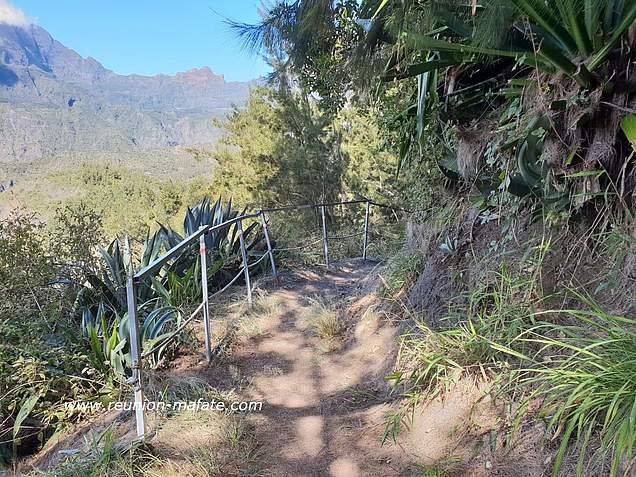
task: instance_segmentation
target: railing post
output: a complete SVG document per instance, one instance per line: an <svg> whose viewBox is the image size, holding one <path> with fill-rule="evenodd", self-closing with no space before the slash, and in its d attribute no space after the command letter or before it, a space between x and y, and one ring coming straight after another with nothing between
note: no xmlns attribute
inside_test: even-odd
<svg viewBox="0 0 636 477"><path fill-rule="evenodd" d="M211 362L211 345L210 334L209 311L209 296L208 291L207 268L207 257L205 240L206 234L202 234L200 237L200 252L201 274L201 282L203 309L203 317L205 336L206 360L208 364Z"/></svg>
<svg viewBox="0 0 636 477"><path fill-rule="evenodd" d="M141 372L141 347L139 329L137 318L137 312L136 289L133 277L133 272L132 255L128 238L126 238L125 247L125 253L129 262L127 274L127 299L128 321L131 354L132 382L134 390L134 406L136 421L137 436L143 439L145 435L144 401Z"/></svg>
<svg viewBox="0 0 636 477"><path fill-rule="evenodd" d="M328 246L327 230L327 226L325 216L325 207L323 204L321 207L322 228L323 242L323 246L325 261L326 266L329 267Z"/></svg>
<svg viewBox="0 0 636 477"><path fill-rule="evenodd" d="M365 204L365 215L364 224L363 247L363 260L367 260L368 237L369 214L370 212L370 201L367 200Z"/></svg>
<svg viewBox="0 0 636 477"><path fill-rule="evenodd" d="M267 246L269 256L272 269L272 272L274 279L277 279L277 272L270 239L268 229L267 220L266 222L265 212L262 211L260 212L262 225Z"/></svg>
<svg viewBox="0 0 636 477"><path fill-rule="evenodd" d="M243 263L244 273L246 285L247 297L248 306L252 307L252 297L250 279L248 263L247 256L245 248L244 238L242 224L242 219L237 222L238 233L239 235L240 247Z"/></svg>

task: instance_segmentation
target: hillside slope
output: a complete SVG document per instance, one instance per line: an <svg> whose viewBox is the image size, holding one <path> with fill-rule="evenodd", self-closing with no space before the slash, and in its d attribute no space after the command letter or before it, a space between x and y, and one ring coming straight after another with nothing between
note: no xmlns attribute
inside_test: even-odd
<svg viewBox="0 0 636 477"><path fill-rule="evenodd" d="M208 144L215 141L220 132L212 123L212 118L221 118L233 105L242 104L246 99L250 83L229 82L206 67L171 76L163 75L148 77L136 75L122 76L107 69L93 58L84 58L54 39L41 27L34 25L23 28L0 23L0 164L28 163L67 152L123 152Z"/></svg>

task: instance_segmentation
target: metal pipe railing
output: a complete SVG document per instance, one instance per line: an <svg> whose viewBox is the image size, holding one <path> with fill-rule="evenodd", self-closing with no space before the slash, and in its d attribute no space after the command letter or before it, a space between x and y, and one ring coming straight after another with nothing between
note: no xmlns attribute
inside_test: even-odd
<svg viewBox="0 0 636 477"><path fill-rule="evenodd" d="M194 243L204 234L220 230L247 219L259 217L260 212L257 213L242 215L217 225L210 225L202 226L200 229L184 239L179 243L134 275L134 279L138 281L151 274L157 271L166 263L180 252L184 250Z"/></svg>
<svg viewBox="0 0 636 477"><path fill-rule="evenodd" d="M363 203L367 202L367 199L360 199L362 200L357 200L338 202L332 202L312 204L298 205L293 205L274 207L261 209L262 212L275 212L291 210L300 210L304 209L326 207L338 205L347 205Z"/></svg>
<svg viewBox="0 0 636 477"><path fill-rule="evenodd" d="M208 364L211 362L211 339L210 334L209 311L208 281L207 272L207 253L205 239L206 235L202 234L199 238L200 244L201 279L201 283L204 327L206 360ZM237 224L241 224L240 220Z"/></svg>
<svg viewBox="0 0 636 477"><path fill-rule="evenodd" d="M325 205L321 205L320 208L321 212L322 226L322 231L323 247L325 262L326 267L329 267L328 245L327 228L325 213Z"/></svg>
<svg viewBox="0 0 636 477"><path fill-rule="evenodd" d="M368 228L369 224L370 206L371 205L370 201L366 201L365 206L365 213L363 239L363 244L362 255L364 261L367 257L368 241Z"/></svg>
<svg viewBox="0 0 636 477"><path fill-rule="evenodd" d="M142 359L150 354L160 346L164 346L176 338L177 334L202 310L205 333L206 360L210 364L212 356L209 313L209 299L219 295L229 288L243 274L246 285L247 305L252 306L252 293L250 269L269 256L273 278L278 278L274 256L274 252L290 249L273 249L266 217L266 213L315 208L320 208L321 218L322 238L316 242L322 242L326 267L329 267L329 241L326 218L326 207L340 205L365 204L365 213L362 250L362 259L367 259L370 205L407 212L403 209L376 203L367 199L349 201L275 207L262 209L255 213L241 215L220 224L203 226L142 269L133 274L132 254L127 240L125 253L129 264L127 283L127 303L129 322L130 344L132 360L132 377L130 381L133 385L134 393L134 403L137 433L142 439L145 435L144 399L141 372ZM141 280L156 273L173 258L197 242L200 248L202 301L196 309L182 325L150 350L142 353L137 312L136 288ZM235 224L238 232L242 265L241 269L235 277L220 290L209 296L207 270L207 249L204 236ZM254 263L248 264L242 221L256 218L260 219L268 251ZM304 243L299 249L308 246ZM335 239L348 237L330 237ZM355 233L351 237L361 234Z"/></svg>

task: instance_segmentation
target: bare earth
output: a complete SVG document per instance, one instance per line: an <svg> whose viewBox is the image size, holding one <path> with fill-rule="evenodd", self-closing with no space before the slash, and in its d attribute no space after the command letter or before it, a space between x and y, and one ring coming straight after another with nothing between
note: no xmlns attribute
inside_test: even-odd
<svg viewBox="0 0 636 477"><path fill-rule="evenodd" d="M272 289L271 294L284 304L284 313L271 316L259 324L260 333L243 341L233 353L236 364L251 384L246 389L244 399L263 401L263 411L250 416L265 459L264 465L273 476L398 476L405 467L403 452L391 445L381 445L380 439L384 429L384 416L388 409L386 389L381 379L389 369L385 367L395 359L395 328L380 323L378 316L356 317L350 321L348 331L336 350L331 350L312 332L304 312L311 297L320 296L333 305L339 303L355 309L358 300L364 301L365 288L372 286L374 264L359 262L335 269L283 275L282 286ZM347 315L343 306L340 315Z"/></svg>
<svg viewBox="0 0 636 477"><path fill-rule="evenodd" d="M400 331L382 309L375 294L379 270L375 263L352 260L330 268L283 272L279 284L268 278L258 284L256 311L243 316L238 342L208 367L199 345L179 357L168 370L156 371L156 378L177 387L191 379L207 383L221 392L230 393L238 400L263 402L262 411L247 414L247 421L256 440L251 473L235 472L231 474L282 477L324 476L337 477L406 477L420 475L443 464L445 475L467 477L498 476L536 477L542 474L536 455L528 449L494 453L487 450L498 425L496 411L478 383L466 378L442 397L421 406L395 442L390 440L383 445L381 441L387 413L396 410L400 404L390 393L384 378L395 367ZM150 445L159 455L169 458L173 471L166 467L155 475L189 475L185 461L195 448L211 444L227 424L214 417L195 416L165 420L149 415ZM101 432L114 422L117 439L126 441L135 437L131 413L104 413L55 442L51 441L41 453L24 462L23 470L53 468L64 459L64 450L81 448L88 435ZM318 337L311 325L311 310L317 300L337 310L346 330L332 341ZM223 335L223 319L231 322L244 313L240 302L230 301L229 307L210 304L215 331ZM259 293L270 306L259 310Z"/></svg>

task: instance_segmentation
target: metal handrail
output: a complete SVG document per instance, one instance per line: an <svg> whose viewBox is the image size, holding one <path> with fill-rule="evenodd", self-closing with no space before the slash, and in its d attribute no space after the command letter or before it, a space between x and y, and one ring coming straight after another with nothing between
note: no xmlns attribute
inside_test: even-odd
<svg viewBox="0 0 636 477"><path fill-rule="evenodd" d="M312 208L326 207L338 205L343 205L365 203L369 200L366 199L359 200L348 201L338 202L322 203L314 204L296 205L278 206L280 207L264 208L260 211L267 212L274 212L292 210L298 210Z"/></svg>
<svg viewBox="0 0 636 477"><path fill-rule="evenodd" d="M322 236L321 238L317 240L297 247L275 248L274 247L273 251L278 252L287 252L291 251L300 250L314 245L323 241Z"/></svg>
<svg viewBox="0 0 636 477"><path fill-rule="evenodd" d="M164 254L136 273L133 277L134 281L138 281L158 270L168 261L180 252L196 242L199 237L207 233L214 232L223 229L236 223L247 219L259 217L261 213L260 211L256 213L241 215L220 224L214 225L208 225L204 226L184 239L178 244L173 247Z"/></svg>
<svg viewBox="0 0 636 477"><path fill-rule="evenodd" d="M261 209L253 214L244 214L219 224L203 226L134 274L131 266L128 271L127 288L128 321L129 327L133 377L131 381L134 385L135 413L137 433L141 439L145 434L145 420L143 406L144 401L141 374L141 360L157 349L170 343L178 334L196 315L202 311L205 333L206 356L208 363L212 360L209 309L209 300L221 294L236 282L243 273L245 281L248 305L252 305L252 289L250 281L250 269L269 256L273 277L277 278L276 266L274 258L274 252L294 249L274 249L271 244L265 213L315 208L320 209L322 236L318 241L298 247L300 249L322 241L325 263L329 268L329 253L328 240L333 239L342 239L363 235L362 250L363 259L367 259L370 205L394 210L398 210L409 213L406 209L376 203L368 199L348 201L301 205L293 205ZM155 344L150 350L142 353L137 316L136 288L142 279L159 271L163 265L198 241L200 246L202 302L189 317L174 331L159 343ZM243 265L235 277L220 290L210 295L207 282L207 251L205 241L205 235L228 227L236 223L240 245L240 249ZM365 204L365 215L363 232L341 237L328 237L326 207L349 204ZM242 221L259 217L267 246L267 252L250 265L246 253ZM126 254L132 264L132 255L127 241Z"/></svg>
<svg viewBox="0 0 636 477"><path fill-rule="evenodd" d="M361 199L357 200L336 202L321 203L315 204L293 205L265 208L261 209L261 212L273 212L293 210L300 210L313 208L328 207L339 205L345 205L369 203L370 204L382 208L397 210L407 213L411 213L411 211L397 206L389 205L380 203L367 199Z"/></svg>

